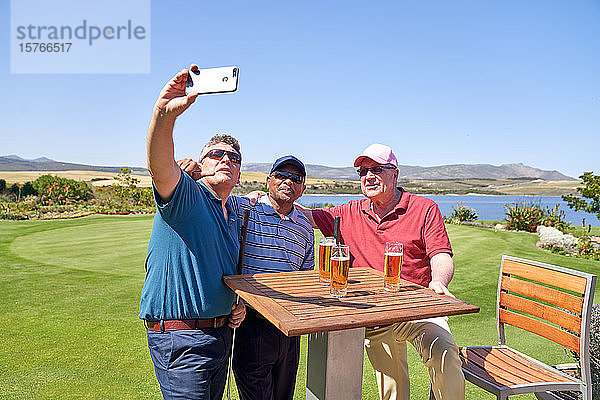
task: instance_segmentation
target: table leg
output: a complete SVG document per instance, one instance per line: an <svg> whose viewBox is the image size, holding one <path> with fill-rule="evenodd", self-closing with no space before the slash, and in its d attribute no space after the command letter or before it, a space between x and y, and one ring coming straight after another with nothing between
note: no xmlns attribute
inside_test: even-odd
<svg viewBox="0 0 600 400"><path fill-rule="evenodd" d="M313 334L309 334L308 347L306 395L306 400L314 400L361 399L362 393L362 383L365 328L356 328L347 330Z"/></svg>

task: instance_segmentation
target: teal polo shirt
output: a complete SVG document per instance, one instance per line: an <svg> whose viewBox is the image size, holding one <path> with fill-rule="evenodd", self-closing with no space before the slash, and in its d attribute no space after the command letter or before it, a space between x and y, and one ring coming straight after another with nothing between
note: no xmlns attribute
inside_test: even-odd
<svg viewBox="0 0 600 400"><path fill-rule="evenodd" d="M157 208L149 243L145 265L146 271L145 281L141 293L140 311L139 318L147 320L198 319L209 318L229 314L234 300L234 294L222 281L223 275L235 274L239 253L239 241L240 229L238 217L231 207L231 199L227 200L228 219L224 217L220 200L200 181L196 182L187 174L182 172L180 180L169 203L163 203L155 190L154 192Z"/></svg>

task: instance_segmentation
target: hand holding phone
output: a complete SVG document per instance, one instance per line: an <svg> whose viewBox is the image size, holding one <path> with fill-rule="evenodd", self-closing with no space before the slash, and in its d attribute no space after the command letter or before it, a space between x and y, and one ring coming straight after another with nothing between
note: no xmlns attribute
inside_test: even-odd
<svg viewBox="0 0 600 400"><path fill-rule="evenodd" d="M213 94L235 92L237 89L239 73L239 68L234 66L229 67L224 67L204 69L190 69L188 75L186 86L186 94Z"/></svg>

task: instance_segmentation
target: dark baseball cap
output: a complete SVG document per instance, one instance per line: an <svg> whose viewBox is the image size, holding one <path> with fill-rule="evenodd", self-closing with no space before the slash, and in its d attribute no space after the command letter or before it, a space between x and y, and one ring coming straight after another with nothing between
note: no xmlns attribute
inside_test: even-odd
<svg viewBox="0 0 600 400"><path fill-rule="evenodd" d="M304 164L297 158L291 155L287 155L277 159L273 164L270 173L272 173L277 170L281 167L285 165L292 165L298 168L301 172L303 176L306 176L306 170Z"/></svg>

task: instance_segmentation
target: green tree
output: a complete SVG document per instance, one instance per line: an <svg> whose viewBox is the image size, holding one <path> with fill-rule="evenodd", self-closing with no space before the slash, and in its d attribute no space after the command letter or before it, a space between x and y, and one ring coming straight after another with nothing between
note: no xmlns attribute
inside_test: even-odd
<svg viewBox="0 0 600 400"><path fill-rule="evenodd" d="M19 201L21 196L21 187L16 183L15 183L9 187L8 191L14 195L15 195L16 202L17 201Z"/></svg>
<svg viewBox="0 0 600 400"><path fill-rule="evenodd" d="M139 182L139 179L131 175L131 170L127 168L121 168L121 172L116 175L115 179L117 183L113 184L112 187L117 197L119 203L123 205L137 205L140 200L140 191L136 189Z"/></svg>
<svg viewBox="0 0 600 400"><path fill-rule="evenodd" d="M140 181L139 179L134 176L130 175L132 171L128 168L120 168L121 172L115 177L115 180L117 180L120 186L125 187L135 188L136 186Z"/></svg>
<svg viewBox="0 0 600 400"><path fill-rule="evenodd" d="M0 193L6 190L6 180L2 179L0 179Z"/></svg>
<svg viewBox="0 0 600 400"><path fill-rule="evenodd" d="M577 190L581 196L567 195L562 196L563 200L567 202L569 207L577 211L582 210L591 213L596 213L597 217L600 218L600 175L594 175L593 172L585 172L580 178L585 187L578 187Z"/></svg>
<svg viewBox="0 0 600 400"><path fill-rule="evenodd" d="M21 191L21 193L23 197L31 195L37 195L37 192L33 186L31 182L27 182L22 186Z"/></svg>
<svg viewBox="0 0 600 400"><path fill-rule="evenodd" d="M148 188L138 188L137 185L141 181L136 177L131 174L131 170L128 168L121 168L121 173L114 177L117 182L111 185L110 187L114 194L114 199L119 205L125 209L132 207L145 206L154 206L154 199L152 189Z"/></svg>

